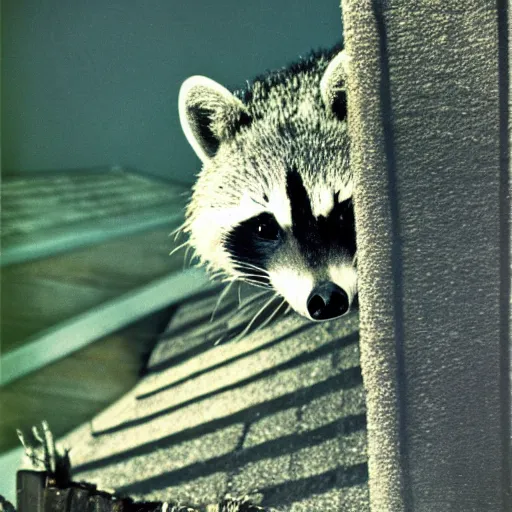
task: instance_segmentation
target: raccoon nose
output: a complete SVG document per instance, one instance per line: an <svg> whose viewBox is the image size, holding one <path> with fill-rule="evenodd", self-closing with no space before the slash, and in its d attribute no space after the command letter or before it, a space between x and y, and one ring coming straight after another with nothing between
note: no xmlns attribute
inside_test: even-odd
<svg viewBox="0 0 512 512"><path fill-rule="evenodd" d="M347 312L349 308L349 301L347 293L337 285L331 282L323 282L316 286L311 293L308 299L307 304L308 311L314 320L325 320L335 318L340 316Z"/></svg>

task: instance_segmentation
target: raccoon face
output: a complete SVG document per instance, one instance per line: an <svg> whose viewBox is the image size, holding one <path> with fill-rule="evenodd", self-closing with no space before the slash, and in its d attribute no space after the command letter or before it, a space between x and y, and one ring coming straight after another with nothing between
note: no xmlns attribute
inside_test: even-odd
<svg viewBox="0 0 512 512"><path fill-rule="evenodd" d="M211 270L221 272L230 280L237 279L261 286L274 288L297 312L315 321L328 320L342 315L348 311L357 294L355 223L352 202L352 176L349 165L345 99L343 77L346 72L346 57L342 51L328 64L320 59L309 68L253 83L245 101L205 77L192 77L184 83L180 92L180 118L185 135L203 163L187 212L185 227L198 256Z"/></svg>

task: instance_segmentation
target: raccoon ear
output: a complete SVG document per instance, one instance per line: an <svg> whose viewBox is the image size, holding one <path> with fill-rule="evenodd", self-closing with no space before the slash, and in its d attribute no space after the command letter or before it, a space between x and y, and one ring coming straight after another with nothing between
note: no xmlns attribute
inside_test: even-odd
<svg viewBox="0 0 512 512"><path fill-rule="evenodd" d="M321 95L324 103L339 120L345 120L347 108L346 105L346 92L344 82L348 73L349 58L345 51L341 51L329 64L326 69L320 83Z"/></svg>
<svg viewBox="0 0 512 512"><path fill-rule="evenodd" d="M215 155L221 142L231 137L243 125L250 123L250 117L244 104L230 92L222 86L211 79L201 76L192 76L182 84L179 94L179 115L182 128L188 141L200 159L205 162Z"/></svg>

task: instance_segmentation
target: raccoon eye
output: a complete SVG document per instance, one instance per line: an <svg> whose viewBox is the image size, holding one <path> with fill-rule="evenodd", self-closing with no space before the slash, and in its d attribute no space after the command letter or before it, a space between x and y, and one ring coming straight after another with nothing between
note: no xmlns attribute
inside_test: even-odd
<svg viewBox="0 0 512 512"><path fill-rule="evenodd" d="M256 234L257 234L259 238L266 240L271 240L273 241L279 238L280 229L278 224L273 215L267 213L263 213L256 218L255 221Z"/></svg>

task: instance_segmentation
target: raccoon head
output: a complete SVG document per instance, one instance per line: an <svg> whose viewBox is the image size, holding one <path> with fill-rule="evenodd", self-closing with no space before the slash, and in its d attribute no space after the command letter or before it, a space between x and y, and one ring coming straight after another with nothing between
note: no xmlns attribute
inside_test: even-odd
<svg viewBox="0 0 512 512"><path fill-rule="evenodd" d="M257 79L244 91L233 94L217 83L205 77L195 76L186 80L180 90L179 111L183 132L203 164L188 207L185 228L201 261L230 280L239 279L256 285L272 287L299 313L316 322L341 316L348 311L357 293L355 226L352 202L352 176L349 165L344 78L347 66L347 57L342 51L330 61L322 54L291 67Z"/></svg>

